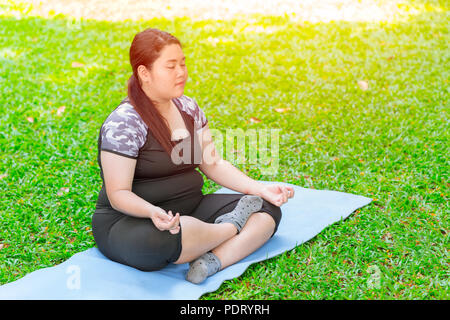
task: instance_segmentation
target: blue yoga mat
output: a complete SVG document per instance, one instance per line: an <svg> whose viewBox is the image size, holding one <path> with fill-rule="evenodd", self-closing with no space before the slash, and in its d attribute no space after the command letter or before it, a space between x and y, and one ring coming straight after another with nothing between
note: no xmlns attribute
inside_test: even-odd
<svg viewBox="0 0 450 320"><path fill-rule="evenodd" d="M197 299L203 294L217 290L224 281L240 276L251 264L276 256L309 240L319 233L326 227L347 217L357 209L370 203L373 199L358 195L336 191L309 189L282 182L260 181L265 184L278 184L292 186L295 190L295 196L282 206L282 218L277 233L260 248L242 260L209 277L203 282L197 285L184 280L189 267L188 263L179 265L171 264L159 271L146 272L109 260L96 247L77 253L61 264L32 272L13 282L0 286L0 299L43 299L47 300L60 299L106 299L117 300L127 299L140 300L144 299L161 300L187 300ZM222 188L215 193L238 193L227 188Z"/></svg>

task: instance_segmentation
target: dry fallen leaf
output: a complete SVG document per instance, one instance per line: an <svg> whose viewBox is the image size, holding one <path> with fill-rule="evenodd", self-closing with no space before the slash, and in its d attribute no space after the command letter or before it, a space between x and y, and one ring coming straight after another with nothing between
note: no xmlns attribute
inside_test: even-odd
<svg viewBox="0 0 450 320"><path fill-rule="evenodd" d="M291 110L290 106L289 108L275 108L275 112L276 111L280 113L283 113L287 111Z"/></svg>
<svg viewBox="0 0 450 320"><path fill-rule="evenodd" d="M62 192L67 192L65 193L69 192L69 188L66 188L65 187L61 188L58 192L57 195L60 196L64 193Z"/></svg>
<svg viewBox="0 0 450 320"><path fill-rule="evenodd" d="M393 238L391 234L389 233L391 232L386 232L382 237L383 240L386 241L392 241Z"/></svg>
<svg viewBox="0 0 450 320"><path fill-rule="evenodd" d="M252 122L257 123L261 122L261 120L255 117L251 117L250 120Z"/></svg>
<svg viewBox="0 0 450 320"><path fill-rule="evenodd" d="M83 67L85 65L79 62L72 62L71 66L75 68L79 67Z"/></svg>
<svg viewBox="0 0 450 320"><path fill-rule="evenodd" d="M57 116L59 116L64 112L66 107L64 106L62 106L58 108L57 111Z"/></svg>
<svg viewBox="0 0 450 320"><path fill-rule="evenodd" d="M357 83L361 90L362 89L364 91L366 91L367 90L369 86L368 87L368 82L364 80L361 80L357 82Z"/></svg>
<svg viewBox="0 0 450 320"><path fill-rule="evenodd" d="M28 122L29 121L31 123L35 122L34 121L34 118L32 117L28 117L26 118Z"/></svg>
<svg viewBox="0 0 450 320"><path fill-rule="evenodd" d="M309 265L311 262L312 260L311 253L307 259L306 264L307 265Z"/></svg>

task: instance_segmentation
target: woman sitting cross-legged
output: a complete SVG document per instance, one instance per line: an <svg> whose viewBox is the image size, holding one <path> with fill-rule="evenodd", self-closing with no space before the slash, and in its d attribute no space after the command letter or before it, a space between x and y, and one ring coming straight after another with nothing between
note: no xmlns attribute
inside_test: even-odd
<svg viewBox="0 0 450 320"><path fill-rule="evenodd" d="M180 41L169 33L157 29L149 28L135 35L129 51L130 61L133 72L128 82L128 95L107 117L100 128L98 140L98 161L103 182L92 219L93 235L99 250L111 260L145 271L160 270L170 263L191 263L185 279L194 283L200 283L209 276L244 258L260 247L275 234L281 219L281 205L294 195L294 190L290 187L272 184L266 185L248 177L229 162L219 157L215 149L207 118L194 99L183 94L188 75L185 58ZM238 194L202 194L203 178L197 168L217 184L242 193ZM199 164L193 159L200 159Z"/></svg>

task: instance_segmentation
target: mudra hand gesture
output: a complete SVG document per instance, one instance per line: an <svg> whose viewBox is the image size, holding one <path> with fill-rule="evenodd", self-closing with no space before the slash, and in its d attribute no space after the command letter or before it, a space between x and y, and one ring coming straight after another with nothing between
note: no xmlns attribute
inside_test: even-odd
<svg viewBox="0 0 450 320"><path fill-rule="evenodd" d="M258 195L262 198L279 207L288 201L288 199L294 197L294 191L293 187L276 184L269 184L261 187L258 191Z"/></svg>
<svg viewBox="0 0 450 320"><path fill-rule="evenodd" d="M180 223L180 215L177 211L175 217L170 209L167 213L164 209L155 206L155 210L151 213L150 217L152 220L155 226L158 230L163 231L168 230L172 234L177 234L180 230L179 221Z"/></svg>

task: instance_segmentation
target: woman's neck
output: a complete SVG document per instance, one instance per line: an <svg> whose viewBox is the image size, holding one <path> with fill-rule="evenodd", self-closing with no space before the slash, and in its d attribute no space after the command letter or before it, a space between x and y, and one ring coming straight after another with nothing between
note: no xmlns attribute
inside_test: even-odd
<svg viewBox="0 0 450 320"><path fill-rule="evenodd" d="M154 104L155 106L162 115L167 115L171 113L173 109L173 104L172 100L164 100L151 98L152 94L150 92L149 87L148 89L145 85L141 88L147 96L148 97L149 97Z"/></svg>

